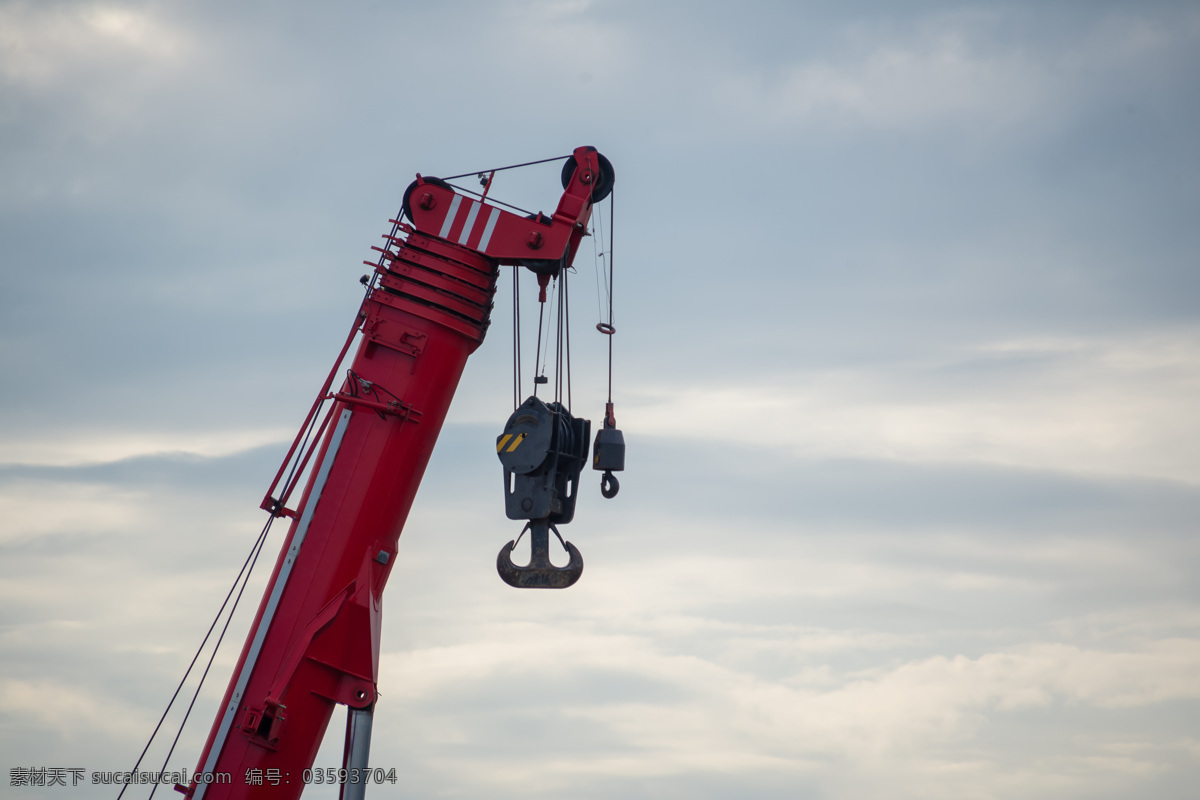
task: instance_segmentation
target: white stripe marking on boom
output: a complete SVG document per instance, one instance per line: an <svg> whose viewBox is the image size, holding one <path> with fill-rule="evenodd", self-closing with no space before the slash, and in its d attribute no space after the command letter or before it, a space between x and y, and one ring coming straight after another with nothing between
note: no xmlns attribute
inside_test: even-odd
<svg viewBox="0 0 1200 800"><path fill-rule="evenodd" d="M455 194L448 211L441 229L439 233L439 237L446 238L450 231L452 226L462 199L461 195Z"/></svg>
<svg viewBox="0 0 1200 800"><path fill-rule="evenodd" d="M492 208L491 213L489 217L477 249L482 252L486 252L487 247L501 212L499 208Z"/></svg>
<svg viewBox="0 0 1200 800"><path fill-rule="evenodd" d="M461 233L458 239L458 244L466 245L471 233L481 204L477 201L471 201L471 207Z"/></svg>

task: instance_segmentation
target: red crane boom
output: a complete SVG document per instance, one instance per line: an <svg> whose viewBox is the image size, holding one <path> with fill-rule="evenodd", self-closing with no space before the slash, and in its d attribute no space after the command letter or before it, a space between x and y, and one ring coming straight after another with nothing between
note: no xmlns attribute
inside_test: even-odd
<svg viewBox="0 0 1200 800"><path fill-rule="evenodd" d="M336 704L349 707L347 767L365 767L371 715L377 695L382 593L392 567L399 537L468 357L484 339L500 264L523 264L538 273L543 289L550 276L570 264L586 230L599 184L612 181L611 165L593 147L578 147L564 172L564 191L553 216L522 217L487 202L461 194L441 180L418 177L405 195L405 211L411 218L390 241L359 315L360 343L345 384L326 398L334 401L307 482L293 510L269 496L263 505L277 517L291 517L291 524L190 784L175 788L193 799L296 798L301 794ZM256 786L246 781L252 774L272 777ZM232 776L230 783L209 781L221 774Z"/></svg>

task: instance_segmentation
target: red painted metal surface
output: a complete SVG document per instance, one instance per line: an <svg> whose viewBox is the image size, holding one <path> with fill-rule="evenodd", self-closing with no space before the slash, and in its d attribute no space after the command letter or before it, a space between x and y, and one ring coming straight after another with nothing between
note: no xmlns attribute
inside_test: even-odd
<svg viewBox="0 0 1200 800"><path fill-rule="evenodd" d="M179 790L194 798L294 798L300 795L336 704L368 708L376 699L382 592L394 562L398 540L468 356L484 340L499 265L524 259L571 259L591 212L591 185L599 168L594 147L576 150L576 171L549 223L526 219L430 183L416 186L412 203L414 224L406 239L392 239L379 282L364 302L360 318L361 341L351 367L354 374L333 397L334 407L296 511L278 511L292 523L197 767L197 772L230 774L231 784L194 783ZM245 778L256 773L265 777L260 785L248 785ZM494 226L481 248L487 222L495 213ZM533 233L542 237L538 247L530 247ZM421 208L425 192L435 196Z"/></svg>
<svg viewBox="0 0 1200 800"><path fill-rule="evenodd" d="M409 207L417 229L430 232L467 247L473 248L502 264L516 264L528 260L557 260L565 255L569 263L585 233L590 216L592 192L601 176L599 154L594 148L582 147L574 151L576 167L554 213L531 220L480 201L464 197L440 182L426 182L420 177L409 198Z"/></svg>

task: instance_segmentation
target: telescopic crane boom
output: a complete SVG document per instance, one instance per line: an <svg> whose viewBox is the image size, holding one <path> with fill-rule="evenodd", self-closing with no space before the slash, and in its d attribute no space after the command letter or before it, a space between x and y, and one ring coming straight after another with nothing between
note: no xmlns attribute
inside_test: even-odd
<svg viewBox="0 0 1200 800"><path fill-rule="evenodd" d="M346 768L365 767L371 717L377 694L382 592L392 568L398 540L467 359L485 338L500 265L523 265L537 273L543 294L549 279L571 265L596 203L612 190L613 168L593 147L579 147L563 167L563 193L553 214L523 217L486 201L490 178L480 199L462 194L442 180L418 176L404 195L404 210L412 225L397 222L360 310L356 330L362 335L346 381L335 391L321 393L333 406L320 429L307 484L292 508L276 480L262 507L292 521L197 766L198 779L176 789L194 800L299 797L336 704L349 707ZM232 776L231 783L211 783L204 777L222 773ZM275 778L247 784L248 774Z"/></svg>

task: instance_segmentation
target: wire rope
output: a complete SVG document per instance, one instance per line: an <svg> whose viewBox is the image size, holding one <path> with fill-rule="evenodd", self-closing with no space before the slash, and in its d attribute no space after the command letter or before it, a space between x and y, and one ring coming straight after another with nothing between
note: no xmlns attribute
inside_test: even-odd
<svg viewBox="0 0 1200 800"><path fill-rule="evenodd" d="M572 405L571 380L571 358L570 335L569 302L569 289L567 281L567 270L563 271L563 289L564 301L562 306L565 310L565 337L566 357L565 362L566 370L567 408L569 412Z"/></svg>
<svg viewBox="0 0 1200 800"><path fill-rule="evenodd" d="M534 212L522 208L493 198L488 198L487 202L497 205L501 205L514 210L531 217L534 216ZM451 184L447 182L447 185L464 193L474 195L482 200L484 197L482 193L456 184Z"/></svg>
<svg viewBox="0 0 1200 800"><path fill-rule="evenodd" d="M520 406L521 386L520 319L519 288L519 266L514 264L513 270L513 376L514 410Z"/></svg>
<svg viewBox="0 0 1200 800"><path fill-rule="evenodd" d="M267 528L265 528L252 552L253 558L242 582L236 598L208 661L171 746L159 772L166 772L167 766L193 708L224 637L232 620L233 615L247 585L251 574L265 542ZM156 782L152 788L148 800L153 797L160 784ZM269 528L270 520L267 526Z"/></svg>
<svg viewBox="0 0 1200 800"><path fill-rule="evenodd" d="M148 751L173 705L218 623L249 564L252 570L256 554L267 535L275 517L270 515L233 582L222 604L191 661L184 675L167 705L131 772L137 772ZM116 798L120 799L130 784L125 784ZM231 615L236 609L236 600L233 608L229 610Z"/></svg>
<svg viewBox="0 0 1200 800"><path fill-rule="evenodd" d="M607 402L611 406L612 398L613 336L615 332L613 313L613 277L614 273L613 256L615 232L614 199L615 193L615 186L609 196L610 201L608 277L609 281L608 302L608 324L609 328L608 343L608 391Z"/></svg>
<svg viewBox="0 0 1200 800"><path fill-rule="evenodd" d="M450 180L458 178L476 175L487 172L496 172L528 166L571 158L571 154L549 158L517 164L491 169L479 170L471 172L467 172L445 178L444 180Z"/></svg>
<svg viewBox="0 0 1200 800"><path fill-rule="evenodd" d="M592 238L593 249L597 266L595 272L597 307L597 318L602 320L604 316L602 300L607 284L606 253L604 249L604 231L600 208L596 208L594 218L593 216L595 234Z"/></svg>
<svg viewBox="0 0 1200 800"><path fill-rule="evenodd" d="M539 365L541 362L541 352L542 336L543 320L545 308L545 304L543 301L539 306L538 329L537 342L535 354L535 373L533 394L536 398L538 389L537 373Z"/></svg>
<svg viewBox="0 0 1200 800"><path fill-rule="evenodd" d="M215 629L229 606L228 614L191 700L180 723L160 772L164 772L181 736L244 592L273 523L278 509L271 509L268 519L251 548L205 635L131 771L136 772L147 754ZM300 445L290 455L280 473L288 473L281 492L280 507L293 485L293 481L307 459L306 453L314 427L320 417L319 410L324 404L322 400L317 403L305 425L305 431ZM344 359L349 344L360 327L364 315L360 305L346 343L337 361ZM364 281L365 294L368 298L377 285L379 274L378 268L368 280ZM385 238L394 242L400 227L401 212L395 216L390 234ZM387 254L382 252L376 264L383 269ZM124 784L116 799L121 799L130 784ZM153 796L159 784L155 783L149 796ZM234 604L228 606L231 596Z"/></svg>
<svg viewBox="0 0 1200 800"><path fill-rule="evenodd" d="M555 317L555 402L561 404L562 394L562 375L563 341L562 293L565 283L559 280L556 287L556 295L558 300Z"/></svg>
<svg viewBox="0 0 1200 800"><path fill-rule="evenodd" d="M547 325L549 325L551 319L557 319L556 316L559 306L557 302L559 289L558 279L556 275L553 279L553 285L548 293L550 309L547 315ZM545 377L548 363L550 350L549 341L549 330L547 330L547 345L543 354L541 365L541 375Z"/></svg>

